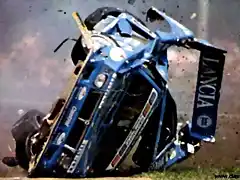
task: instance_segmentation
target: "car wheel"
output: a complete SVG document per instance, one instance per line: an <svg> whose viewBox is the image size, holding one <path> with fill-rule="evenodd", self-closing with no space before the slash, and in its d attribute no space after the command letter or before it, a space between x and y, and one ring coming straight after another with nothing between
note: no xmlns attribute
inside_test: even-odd
<svg viewBox="0 0 240 180"><path fill-rule="evenodd" d="M19 166L21 166L23 169L28 170L29 162L31 157L30 154L30 146L29 142L31 138L31 136L35 134L38 130L40 127L41 122L42 124L42 120L45 115L45 114L37 110L30 110L25 114L13 125L12 130L12 134L15 140L16 146L15 150L16 156Z"/></svg>

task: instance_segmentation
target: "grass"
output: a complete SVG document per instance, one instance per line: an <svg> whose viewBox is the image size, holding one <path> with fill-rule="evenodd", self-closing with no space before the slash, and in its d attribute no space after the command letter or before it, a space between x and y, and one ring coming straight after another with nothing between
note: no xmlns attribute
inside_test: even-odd
<svg viewBox="0 0 240 180"><path fill-rule="evenodd" d="M220 179L218 180L225 179L238 179L240 180L240 167L236 168L226 169L228 168L215 169L217 168L206 169L198 168L200 169L194 168L190 168L176 167L168 170L164 172L157 172L145 173L131 177L127 178L118 177L116 178L112 177L106 178L96 178L92 179L92 178L85 180L152 180L197 180ZM226 176L235 175L235 177L232 176L228 178L227 177L219 178L215 178L215 175L222 175ZM51 179L53 178L45 179L40 178L36 180L71 180L69 179ZM11 178L0 178L0 180L14 180L15 178L14 179L10 177ZM18 180L27 180L27 178L21 178ZM31 179L34 180L36 179Z"/></svg>
<svg viewBox="0 0 240 180"><path fill-rule="evenodd" d="M150 179L157 180L198 180L217 179L238 179L240 180L240 167L238 168L234 168L228 169L224 168L218 169L189 169L191 168L185 169L179 168L181 169L171 169L163 172L159 172L145 173L137 176L139 177L152 178ZM218 175L222 175L222 178L218 177L217 176Z"/></svg>

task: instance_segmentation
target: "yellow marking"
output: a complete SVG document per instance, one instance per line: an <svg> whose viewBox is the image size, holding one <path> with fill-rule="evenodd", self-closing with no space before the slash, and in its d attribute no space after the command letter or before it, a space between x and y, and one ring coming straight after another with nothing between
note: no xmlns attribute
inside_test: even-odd
<svg viewBox="0 0 240 180"><path fill-rule="evenodd" d="M78 74L77 75L73 72L70 76L68 81L68 85L67 86L61 94L61 98L65 100L65 103L60 111L54 119L53 121L54 123L48 136L48 138L46 142L44 144L42 150L38 156L37 157L35 160L36 156L29 162L29 167L28 171L29 173L36 168L37 164L38 164L40 159L45 151L48 144L52 135L53 131L55 128L57 124L59 116L63 111L65 108L74 87L84 68L89 60L90 57L93 51L92 47L93 44L91 38L91 34L77 12L73 12L72 15L77 24L80 31L82 35L89 50L89 52L84 62L79 62L76 67L77 69L80 65L81 68Z"/></svg>
<svg viewBox="0 0 240 180"><path fill-rule="evenodd" d="M90 57L93 51L91 48L84 62L81 62L81 61L78 63L76 68L80 66L81 66L81 68L77 76L76 74L75 76L74 72L71 74L69 79L67 88L62 92L61 98L66 99L65 103L62 108L60 112L58 114L54 119L54 123L48 136L48 138L46 142L44 144L42 150L35 161L35 159L34 157L35 162L32 162L32 159L29 163L29 167L28 171L29 173L34 169L36 168L37 164L38 164L40 159L45 151L48 144L52 135L53 131L55 128L57 124L58 120L59 114L62 114L63 110L63 108L64 110L72 92L72 90L74 87L84 68L89 60Z"/></svg>
<svg viewBox="0 0 240 180"><path fill-rule="evenodd" d="M75 20L80 31L82 35L83 39L85 42L88 49L92 49L91 48L93 44L91 37L91 33L87 28L83 21L77 12L73 12L72 15L73 19Z"/></svg>
<svg viewBox="0 0 240 180"><path fill-rule="evenodd" d="M143 67L147 68L149 67L145 64L143 64Z"/></svg>

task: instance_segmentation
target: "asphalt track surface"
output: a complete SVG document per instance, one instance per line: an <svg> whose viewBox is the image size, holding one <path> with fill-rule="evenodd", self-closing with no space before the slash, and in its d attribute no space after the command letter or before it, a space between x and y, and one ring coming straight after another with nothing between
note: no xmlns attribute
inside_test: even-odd
<svg viewBox="0 0 240 180"><path fill-rule="evenodd" d="M9 131L13 123L19 118L21 113L33 108L46 112L51 105L66 82L66 80L73 67L70 61L70 52L73 45L70 41L54 55L53 50L67 36L78 37L79 33L74 21L72 20L71 13L77 10L84 18L98 7L105 6L111 6L124 8L143 19L149 7L154 6L162 10L188 27L193 30L198 37L205 38L212 43L224 48L228 51L225 68L219 111L219 119L216 139L217 141L214 145L210 144L206 144L195 157L183 163L182 166L200 167L202 166L207 167L211 166L218 167L240 167L240 116L239 112L240 108L240 95L239 91L240 85L240 52L239 48L240 42L240 22L238 17L240 5L240 1L234 0L225 1L223 0L185 0L181 1L173 0L140 0L136 1L118 0L111 1L107 0L54 0L50 1L46 0L0 0L0 124L0 158L12 154L14 148L12 138ZM179 114L183 119L187 120L191 119L193 94L195 90L196 73L198 61L197 57L197 53L182 50L170 52L170 87L178 106ZM0 176L25 176L20 169L9 169L0 163Z"/></svg>

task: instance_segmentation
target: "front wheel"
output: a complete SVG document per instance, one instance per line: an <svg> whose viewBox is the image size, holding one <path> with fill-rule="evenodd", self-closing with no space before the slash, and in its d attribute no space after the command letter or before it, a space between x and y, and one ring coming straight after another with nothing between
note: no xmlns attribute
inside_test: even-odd
<svg viewBox="0 0 240 180"><path fill-rule="evenodd" d="M15 140L16 145L15 154L16 152L16 157L19 167L20 165L23 169L28 170L30 158L31 158L31 142L30 142L32 138L38 131L42 122L42 120L45 115L45 114L37 110L30 110L19 119L13 126L12 130L12 134Z"/></svg>

